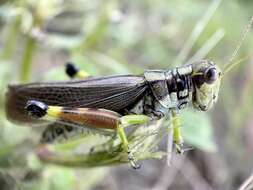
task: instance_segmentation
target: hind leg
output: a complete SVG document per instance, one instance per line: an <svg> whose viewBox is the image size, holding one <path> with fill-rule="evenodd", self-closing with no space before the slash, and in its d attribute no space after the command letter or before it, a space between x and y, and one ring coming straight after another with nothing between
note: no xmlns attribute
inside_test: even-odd
<svg viewBox="0 0 253 190"><path fill-rule="evenodd" d="M39 101L33 100L27 102L26 109L29 115L35 118L50 121L61 121L67 124L82 127L88 126L92 128L109 129L116 131L122 143L122 147L124 151L128 154L128 159L133 168L136 169L140 166L137 164L133 154L129 147L129 144L124 128L133 125L137 125L144 124L150 121L149 117L145 115L130 115L122 116L115 112L109 110L101 109L79 108L75 108L67 107L69 108L58 106L51 106Z"/></svg>

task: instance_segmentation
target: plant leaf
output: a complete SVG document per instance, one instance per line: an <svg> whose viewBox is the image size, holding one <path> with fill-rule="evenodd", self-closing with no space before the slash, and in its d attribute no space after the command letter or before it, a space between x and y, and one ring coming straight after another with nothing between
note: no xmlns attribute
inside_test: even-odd
<svg viewBox="0 0 253 190"><path fill-rule="evenodd" d="M216 145L213 138L213 130L210 119L207 114L208 113L201 112L185 111L181 113L182 121L182 131L185 141L193 146L209 152L215 152L216 150Z"/></svg>

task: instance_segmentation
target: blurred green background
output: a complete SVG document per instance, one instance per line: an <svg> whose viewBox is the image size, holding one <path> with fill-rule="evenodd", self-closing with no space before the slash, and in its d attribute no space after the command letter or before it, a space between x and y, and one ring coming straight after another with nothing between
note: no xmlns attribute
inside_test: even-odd
<svg viewBox="0 0 253 190"><path fill-rule="evenodd" d="M147 69L168 69L205 58L211 59L221 67L228 62L237 44L241 39L241 34L253 14L253 2L248 0L212 1L202 0L186 1L166 0L147 1L85 0L2 0L0 4L0 93L0 190L20 189L39 190L71 190L100 189L106 190L129 189L152 189L156 190L169 189L218 189L225 190L237 189L253 171L253 64L252 56L225 76L220 90L219 101L212 110L207 113L201 113L191 110L183 111L182 115L183 125L183 133L187 143L196 148L183 156L174 156L172 166L167 168L166 159L142 161L142 169L135 171L127 165L89 169L82 168L76 169L38 163L33 153L33 146L37 143L40 133L32 129L12 124L6 120L4 110L4 102L7 85L11 83L22 83L34 81L68 80L64 72L64 65L67 61L71 61L95 76L130 73L140 74ZM253 34L251 29L235 60L253 53ZM166 149L166 142L161 142L161 149Z"/></svg>

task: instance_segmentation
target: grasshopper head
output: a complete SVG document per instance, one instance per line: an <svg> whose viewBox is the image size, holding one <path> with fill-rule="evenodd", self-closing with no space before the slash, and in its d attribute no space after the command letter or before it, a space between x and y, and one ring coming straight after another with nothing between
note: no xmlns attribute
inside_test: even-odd
<svg viewBox="0 0 253 190"><path fill-rule="evenodd" d="M218 95L222 73L218 66L213 63L213 62L207 60L203 60L201 61L193 64L193 68L192 79L194 88L193 97L193 106L202 111L206 111L210 109L217 100L218 99Z"/></svg>

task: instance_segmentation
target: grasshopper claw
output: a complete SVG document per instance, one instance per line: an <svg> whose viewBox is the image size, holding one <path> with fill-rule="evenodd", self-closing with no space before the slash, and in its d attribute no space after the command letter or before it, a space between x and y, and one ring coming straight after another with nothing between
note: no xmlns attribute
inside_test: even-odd
<svg viewBox="0 0 253 190"><path fill-rule="evenodd" d="M141 165L137 163L133 155L130 151L126 152L128 153L128 159L133 169L140 169Z"/></svg>
<svg viewBox="0 0 253 190"><path fill-rule="evenodd" d="M185 146L182 142L182 144L176 144L178 143L175 144L176 152L179 154L183 154L187 151L195 149L193 147L189 147Z"/></svg>
<svg viewBox="0 0 253 190"><path fill-rule="evenodd" d="M177 143L175 144L176 152L179 154L184 154L185 150L184 148L184 144L183 143L179 144Z"/></svg>

